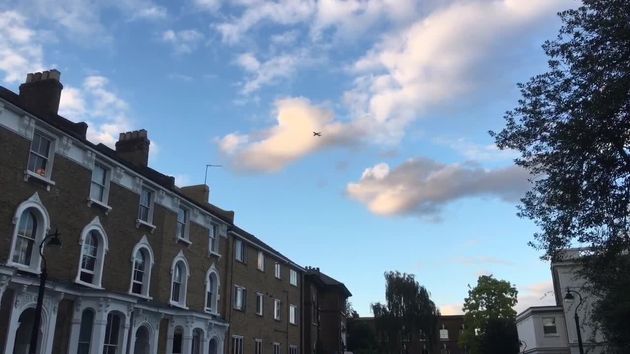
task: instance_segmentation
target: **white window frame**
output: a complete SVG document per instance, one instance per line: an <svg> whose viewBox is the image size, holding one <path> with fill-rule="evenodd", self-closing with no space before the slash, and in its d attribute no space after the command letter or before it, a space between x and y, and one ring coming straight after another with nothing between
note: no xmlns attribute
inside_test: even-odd
<svg viewBox="0 0 630 354"><path fill-rule="evenodd" d="M240 239L235 239L235 246L234 250L235 254L235 259L240 262L242 263L246 263L246 244Z"/></svg>
<svg viewBox="0 0 630 354"><path fill-rule="evenodd" d="M31 176L46 183L48 191L51 185L55 185L55 182L51 178L55 155L57 138L54 135L39 128L35 128L31 140L25 173L25 180L28 180ZM47 158L32 150L36 134L50 141L50 145ZM29 168L32 153L39 157L46 159L46 168L44 174L33 171Z"/></svg>
<svg viewBox="0 0 630 354"><path fill-rule="evenodd" d="M186 305L187 295L187 287L188 279L190 275L190 268L186 258L181 250L178 254L173 260L171 267L170 291L169 304L180 308L189 309ZM173 288L175 273L175 268L180 261L183 265L184 271L182 278L182 284L180 284L179 295L178 301L173 301Z"/></svg>
<svg viewBox="0 0 630 354"><path fill-rule="evenodd" d="M295 345L290 345L289 348L289 354L298 354L298 349L297 351L298 347Z"/></svg>
<svg viewBox="0 0 630 354"><path fill-rule="evenodd" d="M295 325L297 324L297 307L298 306L290 304L292 305L289 305L289 323Z"/></svg>
<svg viewBox="0 0 630 354"><path fill-rule="evenodd" d="M260 271L264 272L265 264L265 257L263 251L260 251L259 249L257 256L257 269Z"/></svg>
<svg viewBox="0 0 630 354"><path fill-rule="evenodd" d="M123 346L124 340L126 333L124 324L125 322L125 316L121 313L117 311L111 311L107 314L106 329L110 324L109 320L111 316L117 316L119 321L118 326L118 335L116 339L115 337L116 342L114 346L116 354L123 353ZM103 353L106 347L111 347L112 345L107 343L112 338L106 338L107 328L103 333L104 337L103 344Z"/></svg>
<svg viewBox="0 0 630 354"><path fill-rule="evenodd" d="M37 192L20 204L17 208L12 221L14 226L13 229L12 239L9 257L6 264L24 271L38 274L40 272L41 260L39 252L39 246L49 230L50 221L50 217L46 209L42 203ZM20 220L24 212L30 208L34 209L36 215L38 225L36 231L34 242L31 252L30 263L27 265L13 261L18 234Z"/></svg>
<svg viewBox="0 0 630 354"><path fill-rule="evenodd" d="M110 166L101 162L102 161L96 161L92 169L92 174L90 180L90 188L88 198L88 204L90 205L95 204L105 209L107 214L112 208L108 205L108 201L110 189L111 173L112 170ZM102 185L98 182L94 182L94 173L96 170L96 168L101 168L104 172L104 180ZM102 188L102 192L103 194L102 199L97 199L92 197L93 189L95 184Z"/></svg>
<svg viewBox="0 0 630 354"><path fill-rule="evenodd" d="M232 354L243 354L243 337L238 335L233 335L232 338Z"/></svg>
<svg viewBox="0 0 630 354"><path fill-rule="evenodd" d="M281 348L280 343L274 342L273 345L273 354L280 354L280 350Z"/></svg>
<svg viewBox="0 0 630 354"><path fill-rule="evenodd" d="M146 234L142 238L134 247L131 254L131 269L130 286L128 292L129 294L149 299L152 297L149 295L150 289L151 275L151 271L154 264L154 255L151 247L149 243ZM135 269L135 256L137 252L141 252L144 251L147 258L145 261L145 267L143 280L142 285L142 291L140 294L133 292L134 277Z"/></svg>
<svg viewBox="0 0 630 354"><path fill-rule="evenodd" d="M294 269L290 269L290 285L295 286L297 287L298 283L298 273Z"/></svg>
<svg viewBox="0 0 630 354"><path fill-rule="evenodd" d="M219 273L213 263L206 273L206 276L204 281L205 285L204 308L206 312L214 314L218 314L218 302L220 298L219 292L220 290L220 280ZM209 280L211 275L215 276L214 277L214 289L209 288L211 284ZM209 305L208 301L208 291L213 290L212 294Z"/></svg>
<svg viewBox="0 0 630 354"><path fill-rule="evenodd" d="M80 253L77 268L78 268L75 283L98 289L102 289L101 282L102 284L102 279L104 260L105 256L108 251L108 237L102 225L98 216L97 215L89 224L85 226L81 233L80 240ZM82 270L82 261L84 254L84 245L86 238L92 231L96 231L96 235L100 236L98 243L93 280L92 283L86 282L80 279Z"/></svg>
<svg viewBox="0 0 630 354"><path fill-rule="evenodd" d="M186 243L190 244L189 234L190 224L191 208L182 204L181 203L178 207L176 215L176 238L178 241L182 241ZM184 211L184 222L182 223L179 218L180 211ZM177 229L181 224L184 230L181 232Z"/></svg>
<svg viewBox="0 0 630 354"><path fill-rule="evenodd" d="M247 291L245 287L238 285L234 285L234 296L232 306L233 304L233 309L241 311L246 311Z"/></svg>
<svg viewBox="0 0 630 354"><path fill-rule="evenodd" d="M275 262L274 267L274 274L275 278L280 279L281 279L281 266L279 262Z"/></svg>
<svg viewBox="0 0 630 354"><path fill-rule="evenodd" d="M153 225L153 217L155 202L156 190L147 186L147 185L143 184L140 189L139 199L138 206L138 213L136 221L136 227L142 225L146 226L152 230L155 229L155 225ZM142 205L142 192L145 190L150 193L150 198L147 214L147 220L143 220L141 217L141 208L148 206Z"/></svg>
<svg viewBox="0 0 630 354"><path fill-rule="evenodd" d="M281 320L281 300L279 299L274 299L274 320Z"/></svg>
<svg viewBox="0 0 630 354"><path fill-rule="evenodd" d="M208 243L208 248L209 254L220 255L219 252L219 244L218 225L213 223L211 223L208 232L209 238L208 236L209 245Z"/></svg>
<svg viewBox="0 0 630 354"><path fill-rule="evenodd" d="M253 354L263 354L263 340L258 338L255 338L254 340L255 348L255 353Z"/></svg>
<svg viewBox="0 0 630 354"><path fill-rule="evenodd" d="M264 294L259 292L257 292L256 295L256 315L261 316L265 315L264 314Z"/></svg>
<svg viewBox="0 0 630 354"><path fill-rule="evenodd" d="M559 335L558 331L558 327L557 322L555 317L551 317L545 316L546 317L542 317L541 320L543 331L544 336L557 336ZM552 320L553 322L553 327L555 331L555 332L550 333L546 333L545 330L546 327L552 327L550 326L546 326L545 324L545 320Z"/></svg>

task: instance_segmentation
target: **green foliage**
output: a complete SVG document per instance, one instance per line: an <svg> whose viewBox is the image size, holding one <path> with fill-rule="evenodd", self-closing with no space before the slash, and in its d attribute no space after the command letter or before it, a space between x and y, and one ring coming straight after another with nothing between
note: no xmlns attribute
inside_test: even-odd
<svg viewBox="0 0 630 354"><path fill-rule="evenodd" d="M615 313L628 313L623 301L617 301L625 294L614 285L617 280L606 282L598 280L600 274L609 272L615 264L614 258L630 249L630 76L630 5L627 0L583 0L580 8L559 13L563 23L556 40L546 41L543 47L549 59L549 71L533 77L525 84L519 84L522 96L516 108L505 114L506 127L498 133L491 132L500 148L517 150L520 154L515 163L529 170L534 177L533 188L522 200L519 215L533 220L540 228L532 245L544 251L544 258L555 258L562 249L578 244L590 247L595 254L585 265L586 277L602 298L601 306L596 307L595 314L611 343L616 344L618 338L628 338L630 333L624 323L616 320ZM620 352L629 352L625 346ZM627 275L630 269L624 268Z"/></svg>
<svg viewBox="0 0 630 354"><path fill-rule="evenodd" d="M427 290L416 281L413 275L397 272L385 272L386 286L386 304L377 303L372 305L372 310L374 314L377 333L381 339L380 343L381 353L399 353L402 346L402 338L408 338L413 341L419 341L420 333L425 335L430 345L436 334L436 326L439 313Z"/></svg>
<svg viewBox="0 0 630 354"><path fill-rule="evenodd" d="M464 301L464 330L460 338L460 346L469 348L471 354L486 353L482 347L483 341L483 335L487 332L489 321L503 320L515 322L516 313L513 307L517 302L517 291L515 287L507 281L495 279L493 276L482 275L478 279L477 285L468 291L468 296Z"/></svg>

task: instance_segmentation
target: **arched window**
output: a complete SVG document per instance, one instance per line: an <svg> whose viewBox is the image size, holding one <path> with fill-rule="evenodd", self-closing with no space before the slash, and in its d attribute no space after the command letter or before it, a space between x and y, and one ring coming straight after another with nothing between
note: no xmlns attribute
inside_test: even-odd
<svg viewBox="0 0 630 354"><path fill-rule="evenodd" d="M204 335L203 331L201 329L197 328L193 331L191 354L202 354L201 349L202 343L202 339Z"/></svg>
<svg viewBox="0 0 630 354"><path fill-rule="evenodd" d="M92 222L85 227L81 235L81 251L79 267L76 280L75 281L80 284L100 288L101 286L102 272L104 261L104 257L108 247L107 237L98 217L96 217Z"/></svg>
<svg viewBox="0 0 630 354"><path fill-rule="evenodd" d="M121 348L122 342L123 331L121 327L123 322L121 313L110 312L107 317L107 321L105 331L105 335L103 349L103 354L121 354L123 349Z"/></svg>
<svg viewBox="0 0 630 354"><path fill-rule="evenodd" d="M138 295L149 298L151 271L154 261L153 253L149 244L146 236L144 236L133 248L131 261L132 267L131 279L129 292L132 294Z"/></svg>
<svg viewBox="0 0 630 354"><path fill-rule="evenodd" d="M172 269L171 290L171 299L170 303L181 307L185 307L186 305L187 279L189 275L187 262L181 250L180 253L176 256L174 260Z"/></svg>
<svg viewBox="0 0 630 354"><path fill-rule="evenodd" d="M37 219L33 208L28 208L22 215L19 222L17 232L14 251L12 261L16 263L28 266L30 265L33 251L35 244L37 232Z"/></svg>
<svg viewBox="0 0 630 354"><path fill-rule="evenodd" d="M97 256L99 245L98 238L98 232L94 230L91 230L86 237L83 243L82 250L82 255L81 262L79 279L83 282L93 284L95 271L97 260Z"/></svg>
<svg viewBox="0 0 630 354"><path fill-rule="evenodd" d="M182 352L183 342L182 344L183 338L183 331L181 327L177 327L174 332L173 339L172 354L181 354Z"/></svg>
<svg viewBox="0 0 630 354"><path fill-rule="evenodd" d="M218 308L217 303L218 299L219 285L219 281L218 274L213 264L206 274L206 291L205 308L206 312L216 313Z"/></svg>
<svg viewBox="0 0 630 354"><path fill-rule="evenodd" d="M41 242L44 238L49 226L49 217L47 212L40 200L36 192L33 196L19 205L13 218L14 229L12 238L11 253L9 259L8 264L27 271L35 272L39 271L41 261L39 253L39 247Z"/></svg>
<svg viewBox="0 0 630 354"><path fill-rule="evenodd" d="M94 318L94 314L93 310L89 309L85 309L82 314L79 334L77 354L90 354L90 349L91 340Z"/></svg>

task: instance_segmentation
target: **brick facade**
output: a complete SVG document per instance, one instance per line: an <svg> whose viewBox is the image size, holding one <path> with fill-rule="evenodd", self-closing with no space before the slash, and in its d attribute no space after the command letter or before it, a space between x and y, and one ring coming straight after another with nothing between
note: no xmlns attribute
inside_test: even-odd
<svg viewBox="0 0 630 354"><path fill-rule="evenodd" d="M38 353L101 353L110 348L116 353L255 353L255 339L261 340L264 353L273 353L273 344L278 343L281 353L302 353L305 339L303 322L304 294L304 269L257 238L234 224L234 214L208 203L207 186L176 187L173 179L146 166L149 141L145 130L122 134L116 151L100 144L96 145L86 140L86 123L73 123L56 114L60 73L52 71L30 76L18 95L0 86L0 191L0 312L0 353L21 353L27 350L37 294L41 262L37 249L44 238L59 230L62 247L45 246L48 276ZM235 285L246 289L243 309L235 309ZM235 245L238 241L246 249L247 259L242 262L236 259ZM256 293L263 295L263 314L256 314ZM280 301L280 319L274 319L274 298ZM140 207L146 196L149 201L146 221ZM264 255L264 271L257 269L258 251ZM233 336L242 339L242 348L233 348ZM50 154L46 154L41 141L51 141ZM295 324L289 321L290 306L295 309ZM217 247L212 251L210 235L214 235ZM280 280L275 275L276 262L280 268ZM291 270L297 282L291 284Z"/></svg>

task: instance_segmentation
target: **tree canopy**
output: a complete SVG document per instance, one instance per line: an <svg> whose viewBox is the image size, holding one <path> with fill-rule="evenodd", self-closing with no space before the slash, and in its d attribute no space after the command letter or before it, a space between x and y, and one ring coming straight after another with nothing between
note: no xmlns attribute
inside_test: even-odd
<svg viewBox="0 0 630 354"><path fill-rule="evenodd" d="M403 344L403 339L418 342L420 338L419 334L422 333L430 344L435 335L437 320L439 313L427 290L416 281L413 275L397 272L385 272L386 286L386 304L377 303L372 305L377 330L382 340L382 349L386 352L398 353Z"/></svg>
<svg viewBox="0 0 630 354"><path fill-rule="evenodd" d="M483 340L486 335L494 337L502 335L496 333L502 329L511 330L510 323L515 326L516 311L512 308L517 302L517 291L514 285L507 281L495 279L493 276L482 275L478 279L477 285L468 291L468 296L464 301L464 330L460 338L460 345L469 348L471 354L486 353L492 345L493 341ZM518 353L518 336L516 336L516 353ZM509 331L504 336L512 335ZM505 351L506 354L511 352Z"/></svg>
<svg viewBox="0 0 630 354"><path fill-rule="evenodd" d="M519 215L533 220L540 228L532 245L544 251L543 258L556 258L562 249L574 246L587 246L592 250L592 256L584 258L583 274L590 283L590 287L600 300L595 309L595 318L599 320L610 343L620 348L620 352L630 352L630 343L623 338L629 338L625 318L630 317L630 305L618 299L627 299L627 286L630 282L630 265L626 260L630 245L630 5L627 0L583 0L580 8L564 11L559 14L563 24L556 39L545 42L543 48L549 59L549 71L533 77L527 82L519 85L522 96L516 107L505 114L506 126L498 133L491 132L500 148L517 150L521 155L514 161L532 174L533 187L522 200Z"/></svg>
<svg viewBox="0 0 630 354"><path fill-rule="evenodd" d="M506 126L498 133L491 132L501 149L513 149L521 153L515 162L530 171L533 176L533 188L522 200L520 215L532 219L542 230L534 236L537 241L534 245L544 250L544 258L554 257L561 249L578 244L590 246L597 252L620 251L630 245L630 153L630 7L627 0L584 0L581 7L559 13L563 24L556 39L544 42L543 48L549 59L549 70L519 85L522 96L516 108L505 113Z"/></svg>

